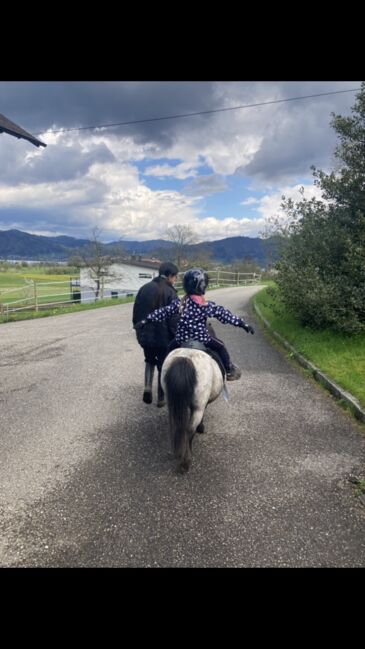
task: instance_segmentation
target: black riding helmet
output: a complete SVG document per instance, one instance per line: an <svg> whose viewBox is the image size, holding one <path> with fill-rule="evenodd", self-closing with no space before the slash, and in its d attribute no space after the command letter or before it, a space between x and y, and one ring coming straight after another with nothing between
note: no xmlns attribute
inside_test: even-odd
<svg viewBox="0 0 365 649"><path fill-rule="evenodd" d="M192 268L185 272L183 280L183 285L186 293L189 295L193 294L198 295L204 295L209 282L208 274L200 268Z"/></svg>

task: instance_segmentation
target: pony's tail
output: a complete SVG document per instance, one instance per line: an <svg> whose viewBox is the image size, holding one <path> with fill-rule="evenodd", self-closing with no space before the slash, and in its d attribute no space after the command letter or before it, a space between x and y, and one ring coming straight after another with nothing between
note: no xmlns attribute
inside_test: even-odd
<svg viewBox="0 0 365 649"><path fill-rule="evenodd" d="M196 372L193 364L190 359L178 356L170 366L165 375L165 384L169 411L170 429L172 439L174 455L180 462L181 468L187 470L190 464L191 456L189 428L194 390L197 382Z"/></svg>

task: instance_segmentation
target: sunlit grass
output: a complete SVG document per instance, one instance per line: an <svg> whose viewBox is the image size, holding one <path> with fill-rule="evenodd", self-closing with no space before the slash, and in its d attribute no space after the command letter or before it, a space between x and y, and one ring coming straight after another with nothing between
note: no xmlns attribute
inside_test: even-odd
<svg viewBox="0 0 365 649"><path fill-rule="evenodd" d="M301 326L300 322L287 312L284 306L276 297L275 301L265 288L254 296L254 301L259 307L262 314L268 321L273 329L283 336L301 354L324 372L344 389L356 397L363 406L365 406L365 333L349 336L336 333L328 329L321 331L317 331Z"/></svg>

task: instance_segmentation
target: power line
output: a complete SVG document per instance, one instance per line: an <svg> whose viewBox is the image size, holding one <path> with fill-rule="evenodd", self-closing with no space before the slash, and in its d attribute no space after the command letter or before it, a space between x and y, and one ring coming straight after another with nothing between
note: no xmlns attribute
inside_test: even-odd
<svg viewBox="0 0 365 649"><path fill-rule="evenodd" d="M232 107L208 110L190 113L136 120L114 123L90 126L78 127L49 131L47 132L54 133L76 131L101 128L106 128L118 126L123 126L143 123L182 118L228 111L255 107L305 99L317 97L333 95L350 92L355 92L361 90L361 88L357 88L355 89L351 89L339 91L335 91L324 93L320 93L309 95L269 101L243 105ZM43 133L38 133L35 135L40 135Z"/></svg>

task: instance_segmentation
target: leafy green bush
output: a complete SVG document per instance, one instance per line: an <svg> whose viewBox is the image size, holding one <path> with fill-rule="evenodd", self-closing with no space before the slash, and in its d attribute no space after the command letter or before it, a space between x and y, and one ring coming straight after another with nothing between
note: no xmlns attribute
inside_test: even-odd
<svg viewBox="0 0 365 649"><path fill-rule="evenodd" d="M302 324L319 330L328 327L343 333L354 334L365 330L365 147L365 82L362 87L353 110L355 117L343 118L335 115L332 122L341 139L334 156L344 164L336 173L327 174L314 168L315 184L321 188L323 200L303 199L296 203L284 197L282 208L287 216L286 226L281 230L282 256L277 266L278 272L276 279L283 300L290 312L299 319Z"/></svg>

